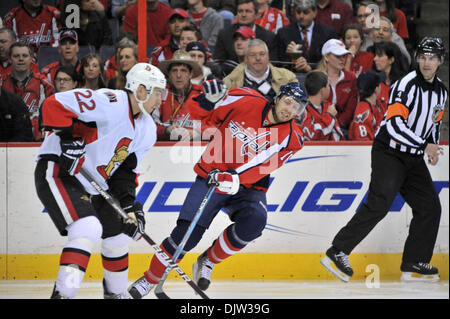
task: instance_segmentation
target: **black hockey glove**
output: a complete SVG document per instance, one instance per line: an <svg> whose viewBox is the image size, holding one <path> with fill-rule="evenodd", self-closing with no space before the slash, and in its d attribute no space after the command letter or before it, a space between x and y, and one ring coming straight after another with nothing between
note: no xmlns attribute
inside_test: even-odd
<svg viewBox="0 0 450 319"><path fill-rule="evenodd" d="M59 164L62 169L66 171L71 175L75 175L80 172L82 166L85 159L84 154L85 156L85 144L84 140L80 139L71 139L67 140L61 138L60 143L62 153L59 159Z"/></svg>
<svg viewBox="0 0 450 319"><path fill-rule="evenodd" d="M138 202L136 202L132 205L124 208L125 212L128 214L129 218L125 220L123 225L122 232L129 236L136 241L140 239L145 230L145 219L142 205Z"/></svg>
<svg viewBox="0 0 450 319"><path fill-rule="evenodd" d="M193 99L198 102L201 107L205 109L210 110L214 109L218 107L225 97L228 91L226 87L224 82L220 80L215 79L213 80L206 81L202 83L204 93Z"/></svg>

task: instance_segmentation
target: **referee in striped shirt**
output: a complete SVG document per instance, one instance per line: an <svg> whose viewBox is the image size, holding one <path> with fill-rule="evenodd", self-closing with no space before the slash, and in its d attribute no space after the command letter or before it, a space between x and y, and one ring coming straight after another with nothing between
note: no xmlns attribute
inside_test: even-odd
<svg viewBox="0 0 450 319"><path fill-rule="evenodd" d="M413 217L410 224L409 233L404 246L401 268L403 281L434 281L439 280L438 269L429 264L432 257L439 226L441 211L440 201L424 158L425 154L430 165L436 165L443 151L439 144L439 131L448 93L445 86L436 74L444 59L445 49L440 38L425 37L419 44L416 53L416 69L394 83L391 89L387 111L374 140L371 153L371 161L372 173L367 200L358 210L349 222L337 234L321 263L328 270L343 281L347 281L354 274L347 256L387 214L398 191L412 209Z"/></svg>

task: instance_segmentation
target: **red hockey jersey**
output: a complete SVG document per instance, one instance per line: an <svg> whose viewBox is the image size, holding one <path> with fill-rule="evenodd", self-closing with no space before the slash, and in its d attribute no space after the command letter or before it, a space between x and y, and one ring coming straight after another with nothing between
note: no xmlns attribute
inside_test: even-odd
<svg viewBox="0 0 450 319"><path fill-rule="evenodd" d="M342 132L338 122L334 116L327 112L328 107L330 103L325 102L321 104L321 109L316 108L312 103L308 103L306 110L301 119L297 124L300 128L303 134L304 139L310 141L339 141L345 139Z"/></svg>
<svg viewBox="0 0 450 319"><path fill-rule="evenodd" d="M47 5L43 5L41 10L36 17L33 17L21 6L12 9L5 17L4 22L4 26L11 29L16 33L18 40L26 43L30 45L35 49L36 56L39 46L58 46L58 42L60 26L59 22L60 12L57 8Z"/></svg>
<svg viewBox="0 0 450 319"><path fill-rule="evenodd" d="M229 91L227 96L220 105L214 109L208 109L193 100L188 100L188 110L193 118L201 120L206 127L216 126L215 132L212 139L206 148L199 161L194 167L194 171L204 179L212 169L216 168L222 171L233 169L239 174L241 184L246 187L262 187L265 191L269 185L254 185L277 169L293 155L303 147L303 139L300 131L293 121L277 124L271 124L267 116L272 107L268 100L256 91L248 88L234 88Z"/></svg>
<svg viewBox="0 0 450 319"><path fill-rule="evenodd" d="M368 102L364 100L359 102L355 110L354 116L353 120L350 125L348 134L350 140L368 140L370 141L374 139L375 133L379 126L381 122L386 111L386 108L377 100L376 105L373 105Z"/></svg>
<svg viewBox="0 0 450 319"><path fill-rule="evenodd" d="M277 9L278 8L269 7L260 18L256 19L255 24L260 26L271 32L277 33L278 29L279 29L290 24L289 20L286 17L281 10Z"/></svg>

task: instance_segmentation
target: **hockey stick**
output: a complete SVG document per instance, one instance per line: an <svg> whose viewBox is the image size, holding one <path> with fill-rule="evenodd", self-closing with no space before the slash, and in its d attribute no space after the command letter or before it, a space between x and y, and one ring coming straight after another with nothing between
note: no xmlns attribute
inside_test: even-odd
<svg viewBox="0 0 450 319"><path fill-rule="evenodd" d="M178 246L172 258L172 264L176 264L176 261L181 253L190 236L202 214L206 206L214 191L215 186L211 186L208 190L192 220L182 240ZM165 270L165 271L154 291L154 292L158 299L171 299L167 295L163 290L162 287L173 267L170 263Z"/></svg>
<svg viewBox="0 0 450 319"><path fill-rule="evenodd" d="M150 245L155 251L157 255L158 255L168 263L170 267L174 269L193 289L197 293L204 299L210 299L197 285L177 264L173 262L167 254L144 232L142 232L142 236ZM128 215L122 208L116 199L113 197L106 191L83 169L81 169L80 173L99 193L115 210L125 221L131 218Z"/></svg>

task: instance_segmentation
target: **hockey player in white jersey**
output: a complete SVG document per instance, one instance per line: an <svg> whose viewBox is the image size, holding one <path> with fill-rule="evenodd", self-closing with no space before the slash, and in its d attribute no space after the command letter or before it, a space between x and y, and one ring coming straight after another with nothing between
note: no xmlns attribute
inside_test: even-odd
<svg viewBox="0 0 450 319"><path fill-rule="evenodd" d="M78 89L56 94L48 98L42 106L42 116L43 124L47 132L37 157L37 165L35 171L35 182L38 196L61 235L69 237L61 254L58 274L51 298L58 299L75 297L87 267L93 247L102 239L101 252L104 271L103 287L105 299L121 299L129 297L126 288L128 277L128 246L131 239L138 240L145 226L145 219L141 204L135 200L135 192L139 163L156 141L156 127L150 114L160 103L166 84L165 77L158 68L146 63L138 63L127 73L125 90L102 89L95 91L87 89ZM81 167L114 196L135 223L125 223L112 209L80 173Z"/></svg>

